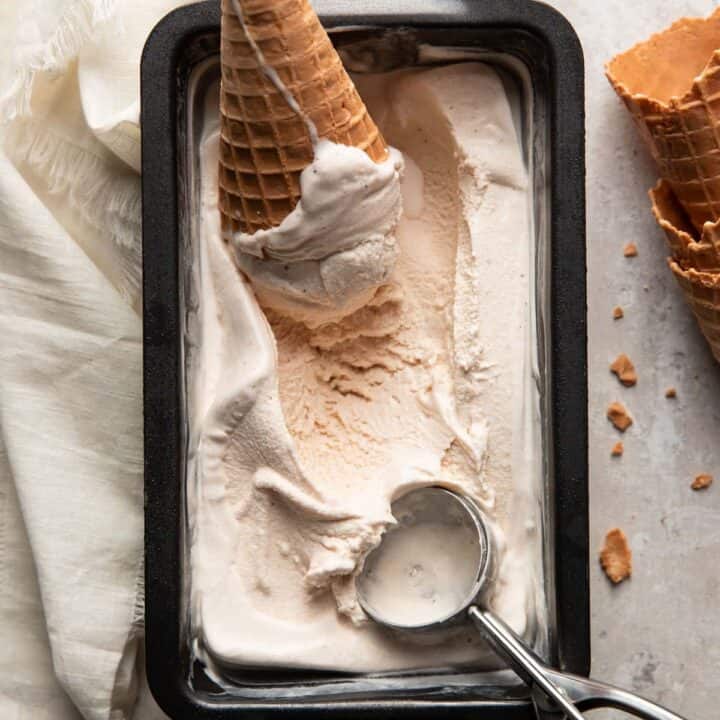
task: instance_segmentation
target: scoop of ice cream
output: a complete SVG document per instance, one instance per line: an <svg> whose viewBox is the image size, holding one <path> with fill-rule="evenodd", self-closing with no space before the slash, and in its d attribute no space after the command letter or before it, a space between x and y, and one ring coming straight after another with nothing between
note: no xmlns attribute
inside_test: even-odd
<svg viewBox="0 0 720 720"><path fill-rule="evenodd" d="M251 234L236 233L228 237L237 265L248 276L261 303L313 328L351 314L371 300L377 289L387 281L394 267L397 254L395 231L402 209L400 179L403 163L401 154L392 148L386 161L376 163L362 150L321 139L316 145L314 161L300 174L301 200L279 226Z"/></svg>

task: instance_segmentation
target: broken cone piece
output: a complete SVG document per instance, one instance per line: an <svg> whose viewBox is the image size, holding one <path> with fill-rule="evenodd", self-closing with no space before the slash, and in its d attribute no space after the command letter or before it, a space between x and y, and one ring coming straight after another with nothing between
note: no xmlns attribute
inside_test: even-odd
<svg viewBox="0 0 720 720"><path fill-rule="evenodd" d="M626 536L622 530L618 528L613 528L606 535L604 545L600 552L599 559L604 572L611 581L616 584L621 582L632 575L632 553Z"/></svg>
<svg viewBox="0 0 720 720"><path fill-rule="evenodd" d="M632 425L633 421L626 409L620 402L614 402L609 405L607 412L607 417L610 421L619 431L624 432Z"/></svg>
<svg viewBox="0 0 720 720"><path fill-rule="evenodd" d="M636 257L638 254L637 246L633 243L629 243L625 245L623 253L626 258Z"/></svg>
<svg viewBox="0 0 720 720"><path fill-rule="evenodd" d="M701 474L697 476L693 482L692 481L691 488L694 490L699 490L707 488L711 485L713 481L713 477L708 474Z"/></svg>
<svg viewBox="0 0 720 720"><path fill-rule="evenodd" d="M621 383L627 387L634 386L637 382L637 375L633 364L626 354L620 354L610 366L610 370L616 375Z"/></svg>

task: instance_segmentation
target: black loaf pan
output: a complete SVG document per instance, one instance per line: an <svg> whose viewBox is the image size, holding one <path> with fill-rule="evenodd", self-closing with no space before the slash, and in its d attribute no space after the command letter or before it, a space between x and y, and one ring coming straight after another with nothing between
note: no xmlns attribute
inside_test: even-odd
<svg viewBox="0 0 720 720"><path fill-rule="evenodd" d="M220 720L287 717L354 719L359 718L472 718L476 720L529 720L535 716L525 691L494 689L481 694L435 688L408 694L373 694L293 699L285 679L283 697L241 698L195 681L188 644L186 593L188 581L184 536L186 521L184 496L186 444L184 408L182 261L183 233L187 224L184 199L188 190L185 181L188 79L193 68L219 52L220 8L216 1L186 6L171 13L156 26L146 43L141 66L143 198L146 626L147 675L154 697L173 720ZM542 399L546 425L546 590L548 594L551 660L565 670L587 675L590 658L589 633L585 240L584 89L582 49L569 23L555 10L531 0L437 0L374 0L367 15L360 0L333 2L340 12L322 13L327 3L318 2L321 19L327 28L350 26L357 29L430 39L435 45L466 46L514 56L527 68L532 88L532 106L542 138L534 138L534 186L542 189L543 201L535 219L546 227L546 258L538 262L548 281L546 307L538 328L547 380Z"/></svg>

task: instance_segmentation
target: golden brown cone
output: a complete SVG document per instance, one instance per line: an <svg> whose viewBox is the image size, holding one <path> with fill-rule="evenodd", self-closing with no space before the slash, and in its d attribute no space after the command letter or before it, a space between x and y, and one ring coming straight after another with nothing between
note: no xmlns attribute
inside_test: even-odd
<svg viewBox="0 0 720 720"><path fill-rule="evenodd" d="M700 231L705 222L720 219L720 51L720 7L708 18L682 18L665 31L654 36L612 59L606 67L607 77L630 111L653 155L662 178L668 182L695 227Z"/></svg>
<svg viewBox="0 0 720 720"><path fill-rule="evenodd" d="M703 272L720 272L720 222L705 224L701 234L695 229L668 184L662 180L649 193L653 204L652 211L658 223L664 232L673 258L684 269L693 269Z"/></svg>
<svg viewBox="0 0 720 720"><path fill-rule="evenodd" d="M295 206L300 196L299 174L313 161L313 147L306 121L295 112L261 68L254 50L247 38L231 0L222 0L221 39L221 110L219 198L223 232L248 232L279 225ZM315 124L319 137L363 149L377 163L387 158L387 146L345 70L339 57L308 0L238 0L248 31L264 57L308 118Z"/></svg>
<svg viewBox="0 0 720 720"><path fill-rule="evenodd" d="M670 258L668 261L671 269L683 291L698 321L700 327L716 359L720 362L720 274L701 272L694 269L684 269L674 260Z"/></svg>

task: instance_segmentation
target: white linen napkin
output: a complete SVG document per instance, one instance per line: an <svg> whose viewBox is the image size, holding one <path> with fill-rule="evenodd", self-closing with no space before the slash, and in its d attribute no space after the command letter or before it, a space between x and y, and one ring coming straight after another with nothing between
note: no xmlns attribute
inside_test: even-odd
<svg viewBox="0 0 720 720"><path fill-rule="evenodd" d="M142 528L142 414L141 405L139 63L143 44L154 24L181 0L3 0L0 4L0 500L0 717L4 720L150 720L163 716L148 696L142 671L143 607Z"/></svg>

